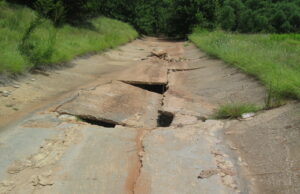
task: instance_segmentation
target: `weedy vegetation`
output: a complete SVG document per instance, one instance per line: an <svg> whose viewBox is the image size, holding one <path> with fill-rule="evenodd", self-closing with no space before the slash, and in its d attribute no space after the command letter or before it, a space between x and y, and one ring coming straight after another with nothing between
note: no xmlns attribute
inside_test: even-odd
<svg viewBox="0 0 300 194"><path fill-rule="evenodd" d="M247 113L256 112L260 110L261 110L261 108L252 104L228 104L224 105L221 105L216 111L212 117L215 119L232 119L239 118L242 114Z"/></svg>
<svg viewBox="0 0 300 194"><path fill-rule="evenodd" d="M299 34L239 34L220 31L216 31L210 32L197 29L188 38L193 42L202 50L215 57L219 58L232 65L257 78L267 87L268 95L266 98L266 107L268 108L279 105L282 100L287 98L300 99L300 47Z"/></svg>

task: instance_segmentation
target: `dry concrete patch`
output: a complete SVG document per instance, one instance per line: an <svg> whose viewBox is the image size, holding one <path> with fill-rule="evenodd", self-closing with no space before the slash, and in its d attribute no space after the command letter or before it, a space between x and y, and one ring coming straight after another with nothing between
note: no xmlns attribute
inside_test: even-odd
<svg viewBox="0 0 300 194"><path fill-rule="evenodd" d="M292 103L281 107L264 112L254 117L250 120L240 121L230 121L226 127L225 137L228 141L228 144L232 147L236 154L237 161L242 167L244 178L249 182L250 188L250 193L265 193L269 194L278 193L283 193L296 194L300 193L300 178L299 174L300 164L300 151L299 153L300 143L299 139L300 135L300 103Z"/></svg>
<svg viewBox="0 0 300 194"><path fill-rule="evenodd" d="M57 112L64 114L76 115L80 118L89 120L100 121L107 123L127 126L140 127L153 128L157 126L158 110L161 107L162 95L151 92L117 81L110 84L100 86L90 91L83 91L79 93L78 97L58 107Z"/></svg>

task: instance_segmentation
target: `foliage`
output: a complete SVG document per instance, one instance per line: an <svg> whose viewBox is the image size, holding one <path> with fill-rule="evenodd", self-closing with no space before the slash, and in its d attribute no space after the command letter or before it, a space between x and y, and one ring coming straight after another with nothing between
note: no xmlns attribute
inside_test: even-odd
<svg viewBox="0 0 300 194"><path fill-rule="evenodd" d="M169 34L174 35L178 34L183 35L190 33L195 26L198 25L204 28L211 28L215 27L215 23L217 16L218 0L177 0L172 2L172 11L168 26L170 30L169 29Z"/></svg>
<svg viewBox="0 0 300 194"><path fill-rule="evenodd" d="M202 31L196 31L188 37L200 48L204 51L223 60L228 63L233 65L241 69L245 72L258 78L264 84L265 84L271 93L270 95L278 99L287 97L289 98L300 99L300 46L299 35L293 34L277 35L273 34L269 35L249 35L226 33L221 31L217 31L209 33Z"/></svg>
<svg viewBox="0 0 300 194"><path fill-rule="evenodd" d="M56 12L49 12L47 17L53 21L57 20L57 16L67 22L73 24L79 25L85 22L87 18L98 15L102 15L131 23L137 29L142 33L149 34L166 34L174 36L181 36L190 33L194 26L200 26L201 28L212 29L218 26L228 31L236 31L246 33L264 32L283 33L300 32L300 0L205 0L78 0L74 1L70 0L37 0L33 1L23 0L9 0L11 1L25 4L31 7L35 7L33 2L50 2L50 7L55 7Z"/></svg>
<svg viewBox="0 0 300 194"><path fill-rule="evenodd" d="M220 11L221 15L219 22L224 29L226 30L252 33L253 32L267 32L282 33L299 32L300 28L300 0L283 0L279 1L271 0L226 0L222 4L221 3L222 7Z"/></svg>
<svg viewBox="0 0 300 194"><path fill-rule="evenodd" d="M49 37L45 40L32 36L32 35L37 28L43 23L42 19L38 17L30 23L29 27L26 29L24 34L21 40L19 47L20 54L24 56L28 61L28 62L32 64L36 67L37 66L45 63L51 58L54 51L54 46L56 38L56 31L52 34L51 35L49 30Z"/></svg>
<svg viewBox="0 0 300 194"><path fill-rule="evenodd" d="M6 72L11 73L19 73L32 68L39 68L45 65L54 64L68 61L72 59L76 56L91 52L101 51L105 49L112 48L125 43L137 37L136 31L130 26L121 22L103 17L93 19L88 21L93 25L94 29L78 28L67 24L61 25L59 29L54 26L52 21L45 19L35 27L33 31L30 27L33 21L36 21L37 13L28 8L22 6L18 6L6 3L2 3L0 6L1 11L0 14L0 73ZM26 34L27 30L31 31L29 36L23 44L24 48L28 48L30 49L24 52L30 52L28 54L22 55L19 49L20 43ZM56 38L55 45L52 41Z"/></svg>
<svg viewBox="0 0 300 194"><path fill-rule="evenodd" d="M241 115L245 113L249 113L256 112L260 110L260 108L254 105L250 104L227 104L225 105L221 105L214 114L213 117L216 119L232 119L240 117Z"/></svg>

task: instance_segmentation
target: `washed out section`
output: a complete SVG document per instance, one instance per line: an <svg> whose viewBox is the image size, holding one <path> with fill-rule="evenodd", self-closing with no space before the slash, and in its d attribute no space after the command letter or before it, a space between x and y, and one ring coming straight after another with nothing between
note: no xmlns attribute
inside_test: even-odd
<svg viewBox="0 0 300 194"><path fill-rule="evenodd" d="M130 85L143 89L148 91L153 92L160 94L164 94L167 90L168 89L167 84L130 84Z"/></svg>
<svg viewBox="0 0 300 194"><path fill-rule="evenodd" d="M60 106L57 110L60 114L68 114L73 115L91 122L99 122L118 125L137 127L153 128L157 126L158 111L161 106L163 96L159 94L138 88L121 82L116 81L109 84L103 85L98 87L93 90L81 92L75 99Z"/></svg>
<svg viewBox="0 0 300 194"><path fill-rule="evenodd" d="M92 125L103 126L101 127L110 128L114 128L116 127L116 123L108 121L104 121L98 120L94 118L88 118L82 117L78 119L82 120L84 122L88 123Z"/></svg>
<svg viewBox="0 0 300 194"><path fill-rule="evenodd" d="M159 110L159 115L157 121L157 126L160 127L169 127L172 123L174 118L174 114L170 112L160 111Z"/></svg>

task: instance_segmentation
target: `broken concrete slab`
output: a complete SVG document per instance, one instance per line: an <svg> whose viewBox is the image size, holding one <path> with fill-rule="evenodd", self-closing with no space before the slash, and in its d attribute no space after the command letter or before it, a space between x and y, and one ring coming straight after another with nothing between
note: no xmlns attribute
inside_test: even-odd
<svg viewBox="0 0 300 194"><path fill-rule="evenodd" d="M120 73L118 80L121 81L128 83L135 84L146 84L151 85L160 84L165 85L168 83L168 79L167 74L168 74L168 70L164 65L160 64L154 64L145 62L134 66Z"/></svg>
<svg viewBox="0 0 300 194"><path fill-rule="evenodd" d="M189 69L190 68L188 64L189 63L187 63L183 61L179 62L170 62L165 64L166 67L170 70L174 70L174 71L178 70L182 70Z"/></svg>
<svg viewBox="0 0 300 194"><path fill-rule="evenodd" d="M152 128L157 126L158 110L161 106L162 99L162 95L151 92L132 86L128 84L116 81L109 84L103 85L98 87L93 90L80 92L78 96L71 101L64 104L57 108L57 113L75 115L80 118L101 121L113 124L128 126Z"/></svg>
<svg viewBox="0 0 300 194"><path fill-rule="evenodd" d="M206 117L210 115L213 111L215 107L214 105L207 103L207 101L203 100L201 96L194 94L190 89L185 83L185 79L188 77L189 73L188 71L182 71L178 72L170 72L168 78L169 76L168 92L164 93L164 97L162 111L171 112L175 114L178 113L186 115L191 115L195 116Z"/></svg>
<svg viewBox="0 0 300 194"><path fill-rule="evenodd" d="M235 191L222 183L221 177L217 174L201 179L198 178L200 173L204 170L217 169L217 165L211 151L212 144L202 132L209 126L204 127L205 123L200 122L199 124L187 127L179 128L169 128L159 129L152 131L145 136L143 140L144 152L142 159L142 166L141 173L137 182L136 188L134 193L140 194L147 193L159 194L172 193L176 194L201 193L235 193ZM214 125L219 125L217 121Z"/></svg>

